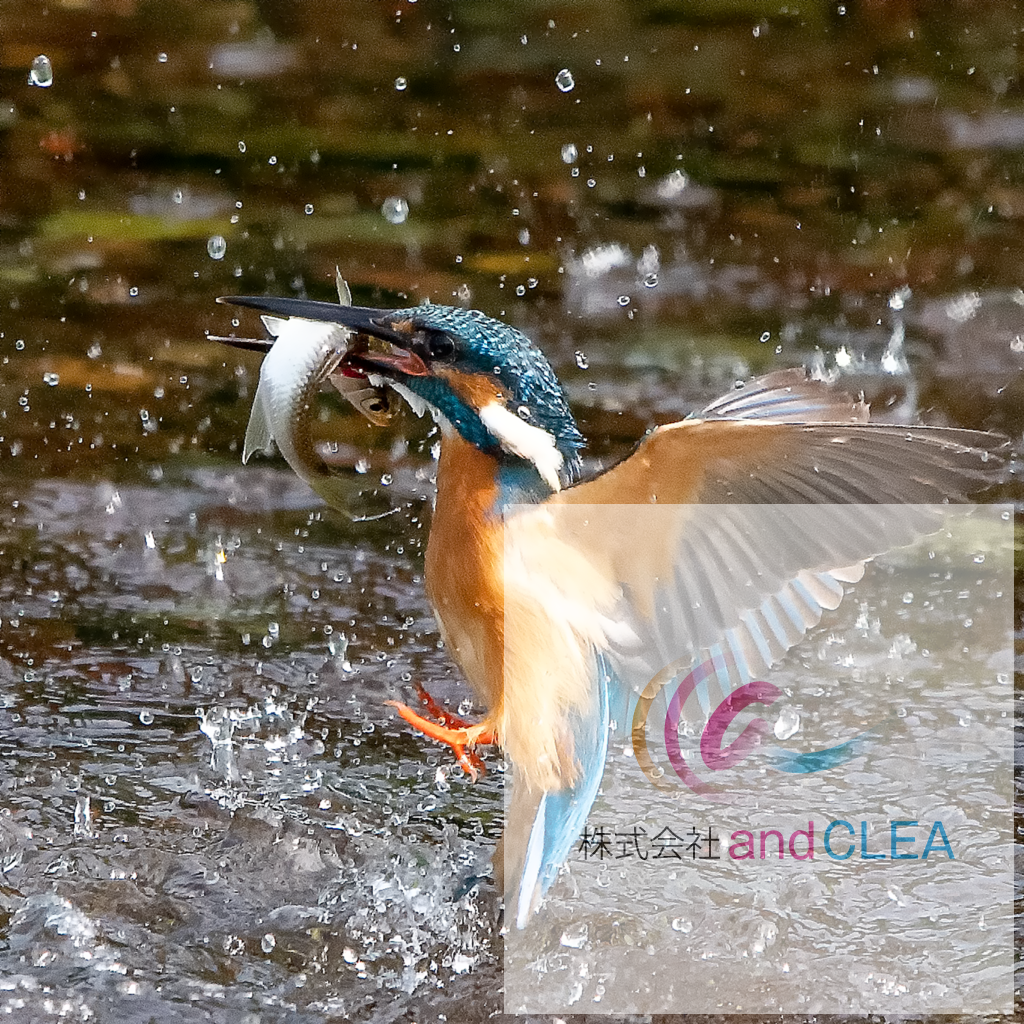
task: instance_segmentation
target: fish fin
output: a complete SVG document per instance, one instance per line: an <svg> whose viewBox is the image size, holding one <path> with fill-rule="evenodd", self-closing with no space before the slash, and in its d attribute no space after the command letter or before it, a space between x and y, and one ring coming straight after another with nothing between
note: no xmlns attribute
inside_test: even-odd
<svg viewBox="0 0 1024 1024"><path fill-rule="evenodd" d="M599 656L597 668L597 707L592 714L575 722L573 729L574 749L580 768L576 783L565 788L530 794L527 790L519 801L514 791L505 830L522 836L524 822L515 820L517 807L526 812L532 806L533 815L529 825L525 848L518 855L519 864L509 864L504 876L515 889L506 893L506 908L518 928L524 928L579 838L601 783L608 749L610 669L604 657Z"/></svg>
<svg viewBox="0 0 1024 1024"><path fill-rule="evenodd" d="M243 464L247 463L250 457L256 452L272 454L274 450L274 444L272 431L265 407L266 392L261 378L257 388L244 441L242 459Z"/></svg>
<svg viewBox="0 0 1024 1024"><path fill-rule="evenodd" d="M349 306L353 305L352 294L349 286L340 272L340 268L336 266L336 284L340 306Z"/></svg>

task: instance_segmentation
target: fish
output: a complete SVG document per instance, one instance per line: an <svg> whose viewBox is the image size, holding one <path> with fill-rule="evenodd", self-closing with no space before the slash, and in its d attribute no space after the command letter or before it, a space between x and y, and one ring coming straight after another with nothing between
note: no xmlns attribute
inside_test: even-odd
<svg viewBox="0 0 1024 1024"><path fill-rule="evenodd" d="M385 387L371 385L365 375L354 372L350 367L340 372L330 374L329 379L337 391L374 425L381 426L387 425L396 413L388 391ZM336 286L340 306L351 306L353 302L350 288L340 272L340 268L336 267Z"/></svg>
<svg viewBox="0 0 1024 1024"><path fill-rule="evenodd" d="M336 368L345 355L352 332L339 325L292 318L286 319L265 315L261 319L274 341L263 361L243 446L242 460L244 464L257 452L272 454L276 446L296 474L326 501L332 504L343 502L347 490L336 471L321 459L312 438L311 429L319 387Z"/></svg>
<svg viewBox="0 0 1024 1024"><path fill-rule="evenodd" d="M364 374L342 365L355 333L342 325L294 317L284 318L264 314L261 319L271 337L271 342L248 342L244 339L221 339L227 342L266 349L244 442L242 460L246 464L254 453L273 454L275 445L296 474L327 502L338 507L351 490L341 475L320 457L311 430L319 390L326 381L374 425L386 425L395 413L385 388L372 385ZM350 290L338 272L337 281L340 305L352 305Z"/></svg>
<svg viewBox="0 0 1024 1024"><path fill-rule="evenodd" d="M388 392L385 388L371 385L364 374L353 375L350 370L328 374L328 379L338 392L369 421L378 426L386 426L395 415L395 409Z"/></svg>
<svg viewBox="0 0 1024 1024"><path fill-rule="evenodd" d="M270 339L209 336L213 340L266 353L260 371L242 452L242 463L247 463L258 451L270 456L276 446L297 475L328 503L339 508L350 491L341 474L324 460L313 440L311 428L318 390L327 382L361 415L377 426L386 426L395 415L394 403L386 388L343 362L356 333L340 324L327 324L297 316L283 317L266 314L260 317ZM339 269L337 273L338 304L350 307L353 297Z"/></svg>

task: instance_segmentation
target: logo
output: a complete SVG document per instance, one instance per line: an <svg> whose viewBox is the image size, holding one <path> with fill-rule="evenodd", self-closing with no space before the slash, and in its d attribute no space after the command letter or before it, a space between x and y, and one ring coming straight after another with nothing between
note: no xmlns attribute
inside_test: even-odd
<svg viewBox="0 0 1024 1024"><path fill-rule="evenodd" d="M700 761L709 772L720 772L734 767L760 748L761 754L776 770L794 774L805 774L828 770L846 763L863 751L870 739L877 738L878 728L871 729L835 746L808 752L797 752L771 744L772 727L764 718L754 717L733 741L723 746L725 734L739 714L754 705L770 707L783 695L783 691L768 681L751 681L727 692L714 709L706 712L699 744ZM702 778L695 764L689 763L683 753L679 733L683 708L697 701L702 709L710 708L711 694L717 684L720 693L730 687L728 662L708 659L689 672L678 685L667 704L663 732L666 755L675 774L690 791L711 800L722 800L726 795L724 789ZM631 734L634 756L647 778L659 788L667 788L664 771L655 764L648 745L648 724L655 701L678 674L674 665L662 670L648 683L640 697L633 715Z"/></svg>

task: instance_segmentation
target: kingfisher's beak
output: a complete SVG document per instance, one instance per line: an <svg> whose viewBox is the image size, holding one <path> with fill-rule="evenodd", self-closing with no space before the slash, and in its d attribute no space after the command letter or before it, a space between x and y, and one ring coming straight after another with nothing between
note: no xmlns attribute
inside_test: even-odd
<svg viewBox="0 0 1024 1024"><path fill-rule="evenodd" d="M314 321L340 324L353 332L354 340L342 363L360 371L424 377L430 373L422 358L408 348L409 333L396 328L390 318L393 311L301 299L267 296L222 296L217 299L219 303L236 305L279 316L296 317ZM267 351L274 340L263 342L252 339L218 337L214 339L239 347Z"/></svg>

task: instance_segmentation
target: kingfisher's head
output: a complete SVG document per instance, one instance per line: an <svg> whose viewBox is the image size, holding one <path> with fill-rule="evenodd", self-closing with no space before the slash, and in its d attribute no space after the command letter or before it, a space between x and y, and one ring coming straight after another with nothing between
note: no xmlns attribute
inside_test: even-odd
<svg viewBox="0 0 1024 1024"><path fill-rule="evenodd" d="M445 431L453 431L484 452L493 455L503 468L525 471L554 491L577 480L580 468L579 450L584 444L558 380L545 357L524 334L510 326L474 310L431 304L396 310L374 309L297 299L240 296L221 300L273 314L342 325L352 332L338 369L348 376L365 376L371 385L386 386L400 394L417 414L431 413Z"/></svg>

